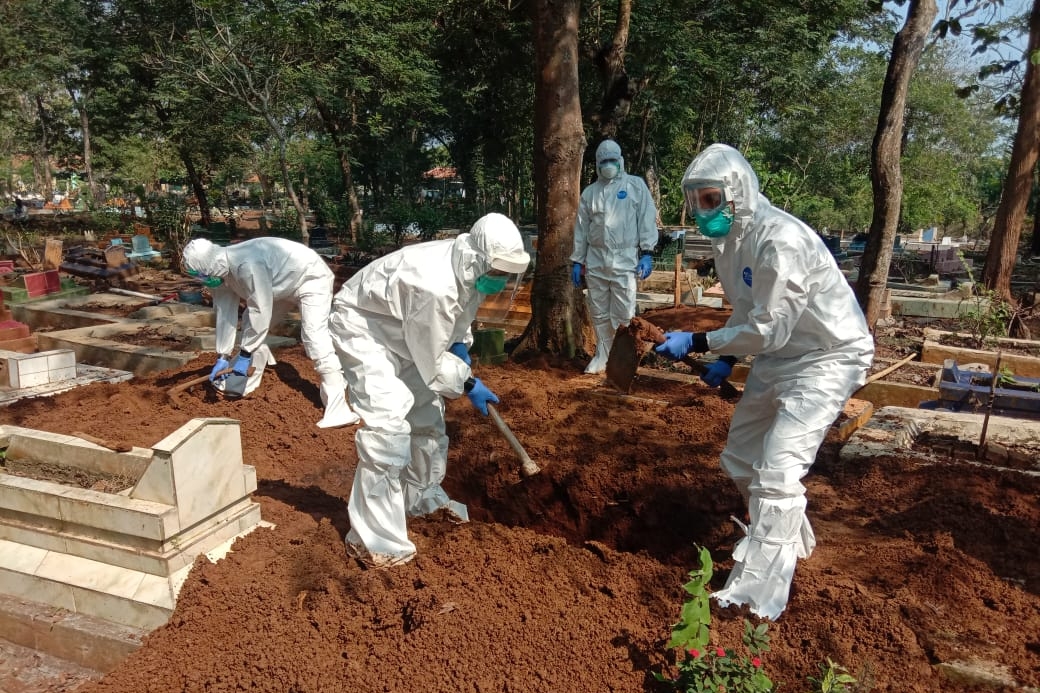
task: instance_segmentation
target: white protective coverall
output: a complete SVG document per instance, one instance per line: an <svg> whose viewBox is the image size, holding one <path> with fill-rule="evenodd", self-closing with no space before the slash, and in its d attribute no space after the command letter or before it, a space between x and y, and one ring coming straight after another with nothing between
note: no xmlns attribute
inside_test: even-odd
<svg viewBox="0 0 1040 693"><path fill-rule="evenodd" d="M571 261L584 265L589 309L597 340L595 355L586 368L585 373L600 373L604 371L616 329L630 322L636 310L636 269L640 252L649 253L655 249L659 236L656 220L657 213L651 192L642 178L625 172L620 146L610 139L601 142L596 151L597 170L605 160L618 160L621 169L615 178L608 180L599 175L581 194L574 232L574 241Z"/></svg>
<svg viewBox="0 0 1040 693"><path fill-rule="evenodd" d="M260 237L225 247L218 246L205 239L194 239L185 246L182 256L184 269L223 279L221 285L211 289L216 315L216 349L218 354L229 356L234 352L239 318L239 301L244 298L247 307L242 319L240 346L253 355L254 372L248 379L244 395L258 388L265 367L276 363L270 349L264 344L271 326L279 323L287 312L298 306L301 318L301 340L321 379L320 394L324 408L324 417L316 424L324 429L356 423L359 419L346 402L344 376L327 326L333 291L334 275L322 257L301 243L274 237Z"/></svg>
<svg viewBox="0 0 1040 693"><path fill-rule="evenodd" d="M465 506L450 500L441 485L446 473L448 438L445 432L444 399L460 397L472 369L448 349L454 343L472 344L471 326L483 297L474 287L478 278L492 268L513 273L525 272L530 261L517 227L502 214L488 214L477 221L470 231L454 238L407 246L370 263L345 283L334 299L330 327L347 379L351 403L364 422L355 434L358 463L348 506L351 528L346 537L347 549L378 567L406 562L415 555L415 547L406 534L406 516L423 516L445 507L464 522L469 517Z"/></svg>
<svg viewBox="0 0 1040 693"><path fill-rule="evenodd" d="M706 333L709 350L720 355L755 355L742 396L735 409L720 464L749 503L750 526L734 550L735 565L724 588L712 596L722 604L747 604L759 616L774 619L785 609L797 559L810 556L816 541L806 514L805 488L800 481L807 473L828 430L850 397L864 382L873 357L873 340L852 290L821 238L803 222L774 206L760 193L757 177L745 158L731 146L713 143L693 160L683 178L684 190L706 181L723 188L735 207L735 217L729 234L712 240L716 271L733 312L725 327Z"/></svg>

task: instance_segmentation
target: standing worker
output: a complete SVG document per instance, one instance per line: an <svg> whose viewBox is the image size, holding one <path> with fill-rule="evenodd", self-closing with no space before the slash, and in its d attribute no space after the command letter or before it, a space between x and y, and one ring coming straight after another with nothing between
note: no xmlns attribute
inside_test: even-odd
<svg viewBox="0 0 1040 693"><path fill-rule="evenodd" d="M467 507L449 499L441 485L446 473L448 443L444 417L444 397L453 399L465 394L481 414L488 415L487 404L500 401L479 379L472 376L468 348L472 341L471 326L483 297L503 291L510 275L524 273L531 262L517 227L506 216L491 213L478 220L469 232L450 239L410 245L372 262L346 282L334 299L330 327L349 387L351 402L364 421L354 435L358 460L348 507L351 527L345 539L348 551L369 565L385 567L410 561L416 548L407 536L406 517L427 515L444 507L462 521L468 520Z"/></svg>
<svg viewBox="0 0 1040 693"><path fill-rule="evenodd" d="M218 358L209 378L220 388L227 376L219 374L230 367L234 375L248 377L242 396L258 387L264 366L275 363L270 350L264 343L272 324L277 324L289 310L299 307L301 319L301 340L321 379L320 393L325 415L316 425L321 428L332 428L356 423L360 420L347 404L344 390L345 382L329 331L328 320L332 300L334 275L322 257L301 243L274 237L260 237L227 247L218 246L205 239L191 240L182 252L182 264L188 274L199 279L212 293L216 316L216 347ZM231 362L239 319L239 304L244 298L247 310L242 317L241 342L237 357ZM257 370L249 377L249 370L254 364Z"/></svg>
<svg viewBox="0 0 1040 693"><path fill-rule="evenodd" d="M615 141L608 139L600 143L596 151L597 180L582 191L574 232L572 280L579 289L584 275L591 318L596 335L596 353L585 369L585 373L599 373L604 372L616 329L629 323L636 312L636 275L641 280L649 276L652 270L652 253L658 243L657 212L650 190L642 178L626 173L620 147Z"/></svg>
<svg viewBox="0 0 1040 693"><path fill-rule="evenodd" d="M775 620L786 606L797 559L810 556L816 541L806 514L805 488L800 481L807 473L828 430L852 394L864 383L874 352L873 340L850 286L818 234L800 220L770 204L759 192L758 178L745 158L731 146L713 143L694 159L683 177L683 193L701 232L711 238L716 270L733 313L723 328L709 332L671 332L656 351L677 360L689 353L713 352L721 356L702 376L707 385L717 386L730 375L737 356L755 355L743 394L735 409L720 463L748 503L749 526L734 551L735 564L723 590L712 595L721 605L746 604L759 616Z"/></svg>

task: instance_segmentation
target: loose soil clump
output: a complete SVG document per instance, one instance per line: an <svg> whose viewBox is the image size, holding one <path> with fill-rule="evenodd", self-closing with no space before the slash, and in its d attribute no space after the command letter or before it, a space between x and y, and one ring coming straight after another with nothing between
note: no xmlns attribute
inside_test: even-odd
<svg viewBox="0 0 1040 693"><path fill-rule="evenodd" d="M149 447L195 416L239 418L245 462L257 469L262 516L274 526L243 536L221 562L198 559L170 620L113 672L80 688L81 693L126 693L247 689L259 691L484 691L645 693L660 690L650 671L670 671L676 656L664 647L684 599L683 585L703 545L716 561L712 590L721 589L732 567L731 551L743 534L731 518L744 518L745 502L718 466L734 405L697 381L686 384L639 375L629 401L595 395L608 390L599 376L583 375L584 361L536 357L476 368L476 373L501 399L499 411L542 472L525 480L508 442L463 398L447 402L447 432L451 442L445 487L451 497L468 505L472 522L458 526L439 516L408 520L419 555L408 565L372 571L348 557L342 540L349 527L347 505L356 462L352 430L321 430L318 378L301 346L279 351L258 392L230 402L203 388L187 393L179 410L167 403L166 390L211 368L212 354L182 368L117 384L93 384L48 399L24 400L0 412L5 422L61 433L84 431L115 443ZM828 657L851 670L871 691L894 693L968 693L981 687L948 679L938 665L966 661L1002 673L1006 690L1040 685L1040 478L954 460L940 464L909 449L851 463L840 461L836 441L826 443L804 482L818 545L812 556L799 562L788 608L769 628L772 649L763 656L764 671L786 691L806 691ZM712 604L711 645L739 650L746 610ZM663 328L703 329L721 316L687 309L652 316Z"/></svg>

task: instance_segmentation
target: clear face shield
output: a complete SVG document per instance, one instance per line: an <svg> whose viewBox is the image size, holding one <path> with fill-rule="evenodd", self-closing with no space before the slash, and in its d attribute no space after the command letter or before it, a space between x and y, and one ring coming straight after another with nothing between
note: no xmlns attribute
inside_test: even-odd
<svg viewBox="0 0 1040 693"><path fill-rule="evenodd" d="M728 190L724 184L718 181L700 181L691 181L684 183L684 193L687 205L692 212L700 232L709 237L717 237L726 235L729 231L733 221L734 215Z"/></svg>
<svg viewBox="0 0 1040 693"><path fill-rule="evenodd" d="M720 210L730 202L725 186L721 182L707 181L691 181L684 184L684 192L688 207L694 214L703 216L712 215Z"/></svg>

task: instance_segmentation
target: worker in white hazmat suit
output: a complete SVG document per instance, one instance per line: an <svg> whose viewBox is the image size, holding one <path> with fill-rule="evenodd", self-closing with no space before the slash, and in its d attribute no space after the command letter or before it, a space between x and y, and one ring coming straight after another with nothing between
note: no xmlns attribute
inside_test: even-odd
<svg viewBox="0 0 1040 693"><path fill-rule="evenodd" d="M348 551L370 565L384 567L406 562L415 555L415 546L407 536L406 517L427 515L444 507L463 522L468 519L467 507L450 499L441 485L446 473L448 438L445 432L444 399L466 395L481 413L488 415L487 405L499 400L471 371L468 349L472 342L471 327L482 299L505 288L509 276L524 272L531 261L516 225L502 214L488 214L477 221L470 231L454 238L407 246L369 264L345 283L334 299L329 326L348 382L350 401L364 422L354 435L358 461L348 506L351 527L345 539Z"/></svg>
<svg viewBox="0 0 1040 693"><path fill-rule="evenodd" d="M716 270L733 313L723 328L704 333L672 332L655 350L676 360L691 352L713 352L721 357L701 376L708 385L717 386L730 375L737 356L755 355L743 394L735 409L720 462L749 504L747 534L734 549L735 565L723 589L711 595L721 604L746 604L759 616L775 620L786 607L797 559L810 556L816 541L806 514L805 488L800 481L807 473L828 430L850 397L864 382L873 357L873 340L853 292L818 234L795 217L771 205L759 191L758 180L750 165L738 151L724 144L712 144L693 160L683 178L683 192L701 233L711 238Z"/></svg>
<svg viewBox="0 0 1040 693"><path fill-rule="evenodd" d="M204 239L191 240L182 252L182 266L188 274L200 279L211 291L216 312L216 347L218 358L209 378L220 389L227 376L218 374L230 367L235 375L246 376L251 366L255 369L248 377L243 394L249 394L259 385L264 367L276 363L265 341L272 325L278 324L288 311L298 307L301 319L301 340L320 378L320 394L325 414L316 426L330 428L358 423L359 418L347 404L342 369L327 326L333 291L334 275L320 255L302 244L283 238L260 237L223 248ZM244 299L247 305L243 315L239 352L232 363L239 320L239 302Z"/></svg>
<svg viewBox="0 0 1040 693"><path fill-rule="evenodd" d="M596 335L596 352L585 370L586 374L604 372L616 329L620 326L629 324L636 311L636 278L645 279L652 272L652 253L658 242L657 213L651 192L642 178L626 173L620 147L615 141L606 139L596 149L597 180L585 188L581 195L574 231L573 251L571 255L573 284L580 289L584 276L591 319Z"/></svg>

